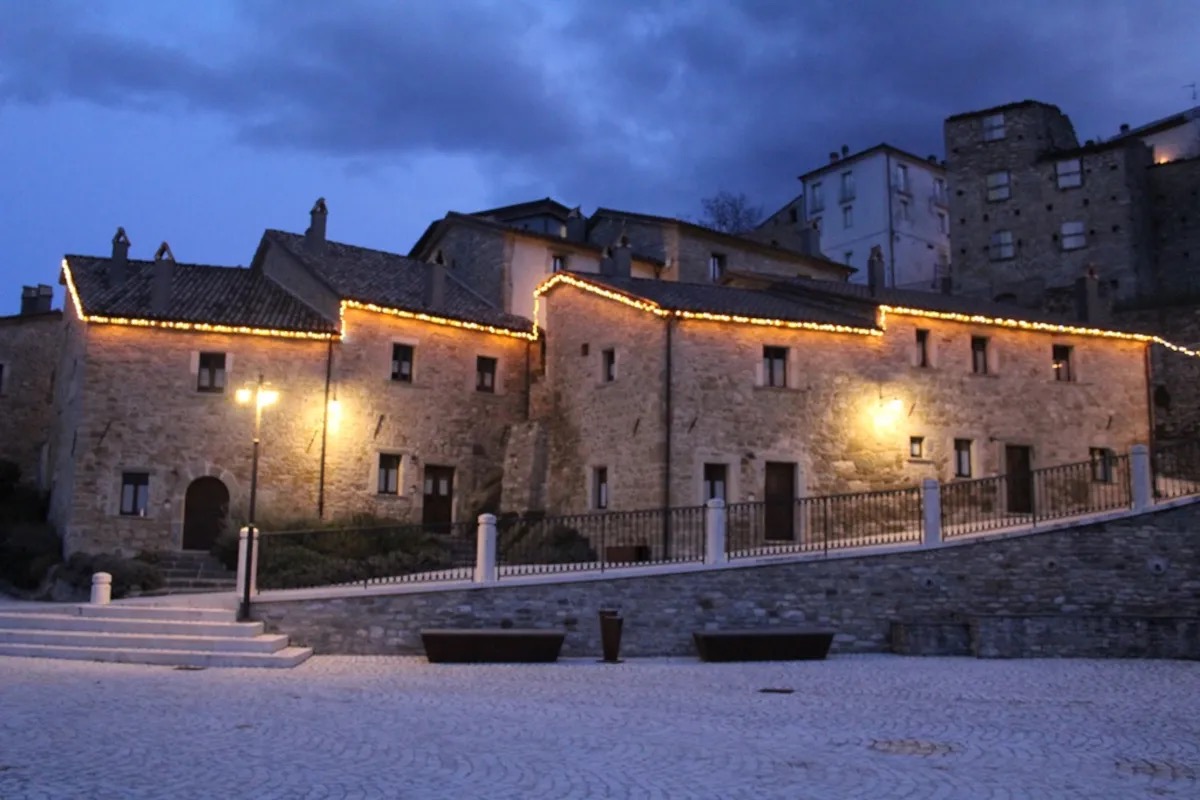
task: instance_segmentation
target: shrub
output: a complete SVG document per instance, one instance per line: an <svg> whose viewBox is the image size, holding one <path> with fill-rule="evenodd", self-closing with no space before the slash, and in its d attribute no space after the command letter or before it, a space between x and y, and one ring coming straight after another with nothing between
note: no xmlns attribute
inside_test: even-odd
<svg viewBox="0 0 1200 800"><path fill-rule="evenodd" d="M218 535L212 547L210 552L226 569L233 570L237 569L239 543L239 531L226 529Z"/></svg>
<svg viewBox="0 0 1200 800"><path fill-rule="evenodd" d="M161 588L163 584L163 577L157 566L134 559L129 559L113 554L92 554L76 553L69 558L58 572L58 578L76 589L87 590L91 587L93 573L106 572L112 575L112 594L114 598L121 598L135 592L142 593Z"/></svg>
<svg viewBox="0 0 1200 800"><path fill-rule="evenodd" d="M316 531L264 535L260 540L257 582L264 589L327 585L401 576L413 573L446 569L455 565L455 542L448 537L422 531L409 526L376 529Z"/></svg>
<svg viewBox="0 0 1200 800"><path fill-rule="evenodd" d="M511 528L503 532L500 538L500 553L504 561L510 563L541 564L585 563L597 560L597 555L589 540L575 529L559 523L549 528L541 524L525 525L513 521Z"/></svg>
<svg viewBox="0 0 1200 800"><path fill-rule="evenodd" d="M30 590L38 588L50 567L61 562L62 548L61 540L48 524L40 522L13 522L0 525L0 578L23 590Z"/></svg>

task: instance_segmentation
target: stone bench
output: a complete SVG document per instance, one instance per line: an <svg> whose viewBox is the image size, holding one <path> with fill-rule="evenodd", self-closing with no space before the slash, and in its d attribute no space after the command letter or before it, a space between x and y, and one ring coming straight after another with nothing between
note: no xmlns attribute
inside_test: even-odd
<svg viewBox="0 0 1200 800"><path fill-rule="evenodd" d="M506 628L486 628L482 629L421 629L421 637L428 660L432 663L552 663L558 659L565 636L565 632L554 630Z"/></svg>
<svg viewBox="0 0 1200 800"><path fill-rule="evenodd" d="M827 629L805 628L762 628L758 629L699 631L692 633L701 660L709 662L794 660L820 660L825 658L831 646L835 631Z"/></svg>

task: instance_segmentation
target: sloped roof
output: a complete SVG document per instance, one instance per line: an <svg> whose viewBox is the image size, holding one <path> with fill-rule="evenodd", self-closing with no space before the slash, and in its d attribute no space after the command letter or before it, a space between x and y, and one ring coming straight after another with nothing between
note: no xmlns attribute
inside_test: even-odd
<svg viewBox="0 0 1200 800"><path fill-rule="evenodd" d="M260 273L248 268L174 263L170 294L166 308L156 313L151 302L154 261L128 260L125 280L120 286L112 281L112 259L105 257L67 255L65 259L84 314L117 318L157 320L318 333L336 333L336 323L326 318Z"/></svg>
<svg viewBox="0 0 1200 800"><path fill-rule="evenodd" d="M319 252L305 247L305 236L276 230L269 230L263 235L266 240L280 247L326 284L343 299L408 311L429 313L444 317L525 332L532 331L532 321L499 310L447 271L443 305L431 308L428 301L434 265L398 254L326 240Z"/></svg>

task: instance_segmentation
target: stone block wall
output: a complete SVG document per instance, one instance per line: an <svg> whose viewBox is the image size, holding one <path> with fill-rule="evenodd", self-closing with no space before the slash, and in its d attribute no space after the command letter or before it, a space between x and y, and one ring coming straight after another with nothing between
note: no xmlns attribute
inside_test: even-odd
<svg viewBox="0 0 1200 800"><path fill-rule="evenodd" d="M53 396L59 352L64 336L63 313L54 312L0 318L0 460L14 461L20 469L22 483L44 488L43 473L50 471L47 456L53 418Z"/></svg>
<svg viewBox="0 0 1200 800"><path fill-rule="evenodd" d="M1148 171L1148 195L1152 220L1156 267L1156 288L1167 306L1169 296L1200 298L1200 157L1152 166Z"/></svg>
<svg viewBox="0 0 1200 800"><path fill-rule="evenodd" d="M421 652L419 634L422 627L533 627L566 630L564 656L594 656L600 653L598 610L617 607L625 617L622 656L694 655L691 634L694 630L815 624L836 628L834 653L888 651L891 646L889 631L894 622L941 622L973 616L1121 617L1158 615L1195 618L1200 612L1200 540L1194 534L1200 522L1200 505L1195 504L1121 520L991 542L981 541L953 547L830 560L655 576L526 586L497 585L457 591L258 603L254 613L272 629L289 634L295 644L313 646L319 653L396 654Z"/></svg>

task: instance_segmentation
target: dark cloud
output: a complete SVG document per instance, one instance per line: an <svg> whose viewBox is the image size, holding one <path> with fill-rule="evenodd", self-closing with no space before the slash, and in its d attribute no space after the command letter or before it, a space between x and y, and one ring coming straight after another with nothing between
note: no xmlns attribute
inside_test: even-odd
<svg viewBox="0 0 1200 800"><path fill-rule="evenodd" d="M119 30L103 24L104 12L59 4L0 5L0 102L38 103L66 97L111 107L181 109L225 118L238 140L269 149L292 149L345 158L356 164L436 153L475 157L495 179L498 201L539 185L570 202L607 203L669 213L693 211L698 197L724 187L772 202L794 194L794 175L816 166L843 143L857 150L885 140L921 154L941 152L941 120L952 113L1030 97L1056 103L1074 117L1082 139L1186 104L1186 95L1174 86L1194 80L1186 32L1200 29L1200 7L1190 2L1009 2L986 4L760 0L734 4L656 0L581 1L575 9L541 2L321 3L264 1L242 5L225 49L207 50L161 44L151 30Z"/></svg>

